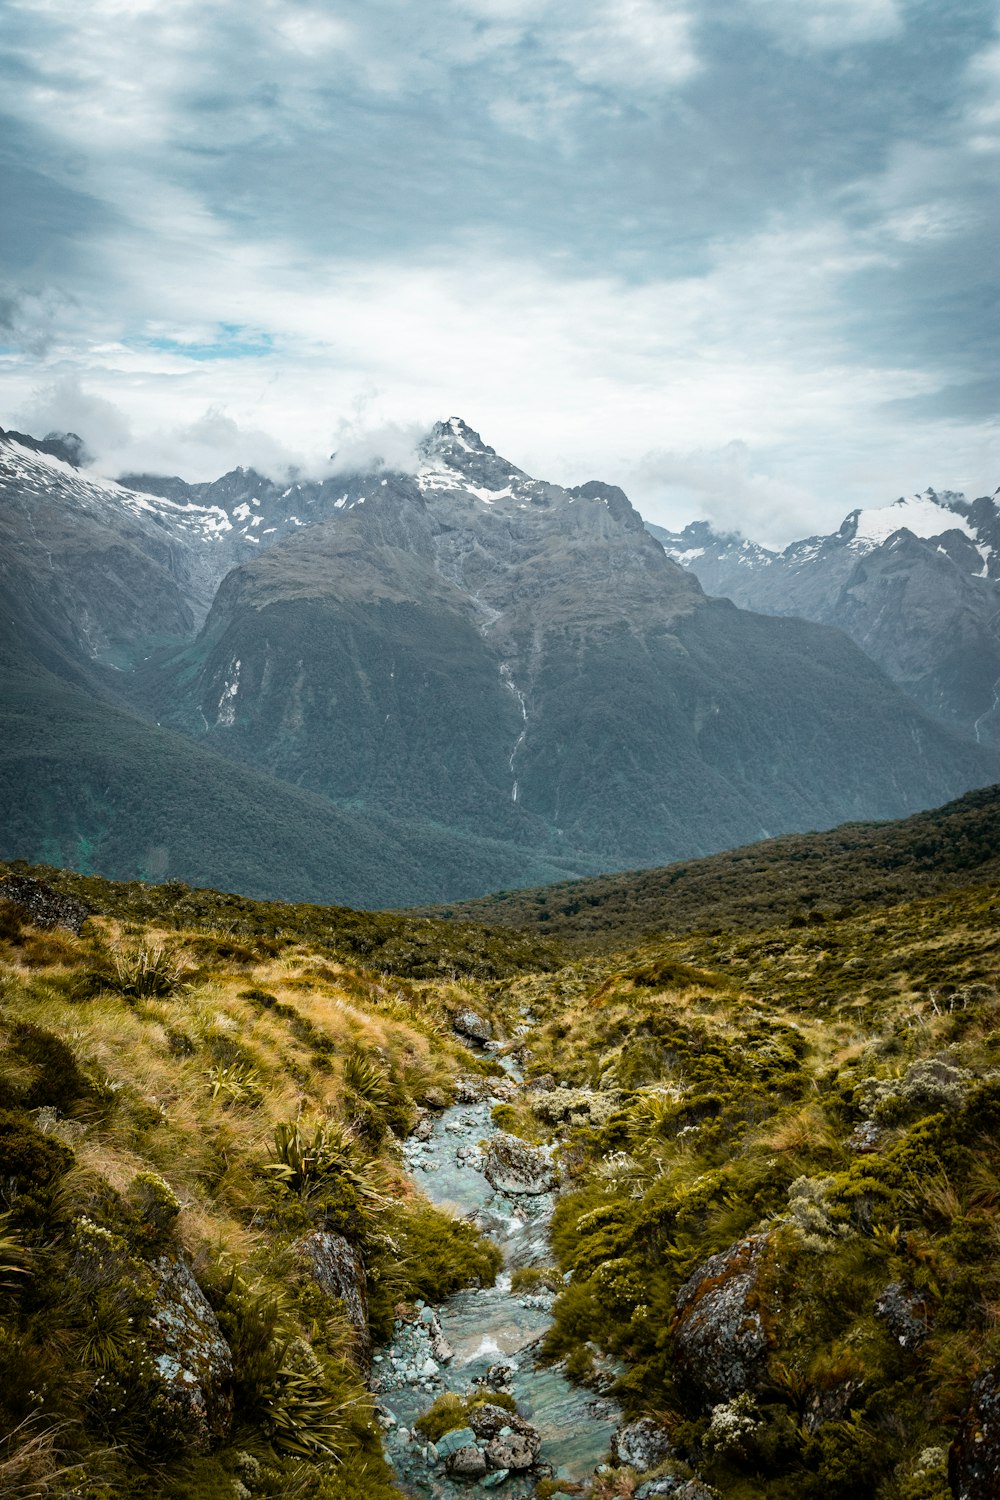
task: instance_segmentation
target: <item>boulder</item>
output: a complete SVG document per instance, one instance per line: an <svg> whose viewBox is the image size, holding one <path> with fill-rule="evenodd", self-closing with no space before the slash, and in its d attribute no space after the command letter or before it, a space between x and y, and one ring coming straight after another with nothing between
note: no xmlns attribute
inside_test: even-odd
<svg viewBox="0 0 1000 1500"><path fill-rule="evenodd" d="M357 1249L338 1233L322 1230L313 1232L298 1241L294 1249L304 1268L326 1295L341 1302L355 1334L356 1360L359 1369L366 1376L370 1373L372 1350L368 1317L367 1280L364 1265Z"/></svg>
<svg viewBox="0 0 1000 1500"><path fill-rule="evenodd" d="M452 1018L452 1026L460 1035L482 1044L492 1040L493 1030L490 1022L473 1010L468 1008L460 1011Z"/></svg>
<svg viewBox="0 0 1000 1500"><path fill-rule="evenodd" d="M948 1478L955 1500L996 1500L998 1492L997 1477L1000 1473L1000 1364L988 1370L973 1383L972 1400L949 1452L948 1463Z"/></svg>
<svg viewBox="0 0 1000 1500"><path fill-rule="evenodd" d="M79 936L84 920L91 915L91 909L81 901L57 891L46 883L24 875L10 874L0 881L0 901L10 902L26 920L38 928L64 926Z"/></svg>
<svg viewBox="0 0 1000 1500"><path fill-rule="evenodd" d="M186 1262L164 1256L151 1265L157 1284L147 1332L148 1349L168 1403L176 1408L184 1420L188 1449L196 1454L206 1452L226 1439L232 1423L233 1401L231 1386L233 1371L232 1355L214 1313Z"/></svg>
<svg viewBox="0 0 1000 1500"><path fill-rule="evenodd" d="M551 1190L556 1184L556 1177L545 1149L533 1147L516 1137L499 1131L487 1143L484 1154L483 1173L496 1191L513 1196L536 1196Z"/></svg>
<svg viewBox="0 0 1000 1500"><path fill-rule="evenodd" d="M435 1446L439 1457L446 1458L466 1447L475 1446L477 1433L469 1426L463 1426L446 1432L436 1441Z"/></svg>
<svg viewBox="0 0 1000 1500"><path fill-rule="evenodd" d="M681 1372L713 1403L723 1402L744 1391L756 1391L765 1373L769 1343L755 1295L760 1268L769 1239L766 1235L755 1235L737 1243L701 1264L678 1292L677 1303L678 1316L673 1331L674 1358Z"/></svg>
<svg viewBox="0 0 1000 1500"><path fill-rule="evenodd" d="M929 1333L929 1310L927 1305L917 1293L898 1282L888 1284L876 1301L874 1309L875 1316L885 1324L893 1338L904 1351L909 1352L917 1348Z"/></svg>
<svg viewBox="0 0 1000 1500"><path fill-rule="evenodd" d="M459 1448L446 1459L446 1468L449 1474L464 1478L473 1479L482 1477L487 1471L487 1460L480 1448L473 1443Z"/></svg>
<svg viewBox="0 0 1000 1500"><path fill-rule="evenodd" d="M641 1473L657 1467L666 1460L676 1455L666 1427L650 1418L642 1418L620 1428L613 1436L611 1442L612 1455L620 1465L631 1467Z"/></svg>
<svg viewBox="0 0 1000 1500"><path fill-rule="evenodd" d="M486 1403L475 1408L469 1415L469 1426L474 1432L477 1438L491 1438L497 1436L502 1429L511 1425L511 1412L503 1406Z"/></svg>
<svg viewBox="0 0 1000 1500"><path fill-rule="evenodd" d="M531 1468L536 1461L541 1444L540 1434L523 1419L512 1418L507 1426L486 1444L486 1460L490 1468L521 1471Z"/></svg>

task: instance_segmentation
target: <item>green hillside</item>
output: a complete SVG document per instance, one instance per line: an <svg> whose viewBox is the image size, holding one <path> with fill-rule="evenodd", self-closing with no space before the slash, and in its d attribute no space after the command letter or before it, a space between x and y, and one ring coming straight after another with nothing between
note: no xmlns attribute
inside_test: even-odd
<svg viewBox="0 0 1000 1500"><path fill-rule="evenodd" d="M582 1491L535 1468L513 1493L612 1500L679 1491L689 1500L991 1500L1000 1451L988 1404L1000 1381L1000 1092L1000 917L995 794L982 793L918 819L772 845L805 849L818 900L857 867L856 900L775 921L747 895L730 922L703 920L737 889L744 852L702 863L701 922L689 889L690 929L610 949L608 911L597 948L566 953L533 932L273 901L61 871L0 867L0 1494L90 1500L401 1500L400 1475L382 1454L410 1454L425 1492L488 1394L470 1392L460 1360L410 1392L420 1419L411 1441L389 1433L370 1373L384 1368L389 1337L470 1284L492 1284L501 1254L479 1230L422 1199L404 1168L403 1141L435 1120L441 1167L457 1159L453 1101L492 1096L480 1116L515 1153L545 1147L559 1184L546 1260L518 1270L498 1292L504 1324L544 1293L547 1327L536 1358L617 1403L623 1425L641 1421L655 1449L616 1448ZM317 1282L306 1252L316 1234L349 1265L357 1297ZM521 1067L519 1082L458 1035L471 1008ZM87 902L80 932L32 924L64 897ZM41 874L52 892L35 911L22 883ZM198 1373L172 1384L175 1348ZM773 891L776 862L753 889Z"/></svg>
<svg viewBox="0 0 1000 1500"><path fill-rule="evenodd" d="M159 728L55 678L36 663L0 662L0 695L4 704L4 731L0 745L0 856L75 868L125 880L179 878L191 884L238 890L249 895L380 907L488 890L514 881L558 879L567 869L500 842L422 822L337 808L323 797L226 760L173 732Z"/></svg>
<svg viewBox="0 0 1000 1500"><path fill-rule="evenodd" d="M655 932L681 932L719 927L758 928L777 922L815 923L855 907L868 907L1000 878L1000 785L974 791L940 808L888 823L848 823L829 832L784 836L724 853L648 871L634 871L555 884L537 889L505 891L474 901L426 910L443 919L501 925L537 931L579 950L616 947Z"/></svg>

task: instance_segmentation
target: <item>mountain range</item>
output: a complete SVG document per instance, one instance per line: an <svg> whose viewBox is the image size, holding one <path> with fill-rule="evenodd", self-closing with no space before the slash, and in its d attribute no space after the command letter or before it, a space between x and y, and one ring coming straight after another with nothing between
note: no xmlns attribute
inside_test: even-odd
<svg viewBox="0 0 1000 1500"><path fill-rule="evenodd" d="M1000 754L983 733L962 736L928 716L839 630L803 619L751 612L706 594L688 566L668 555L619 488L594 481L571 489L530 478L455 417L429 432L412 475L384 469L281 484L241 468L208 485L142 474L114 483L85 469L78 438L0 437L0 661L5 709L0 768L1 854L94 869L120 878L173 877L265 895L376 905L455 900L492 890L687 858L787 831L907 814L1000 778Z"/></svg>
<svg viewBox="0 0 1000 1500"><path fill-rule="evenodd" d="M728 597L743 608L779 615L792 615L836 626L847 633L923 710L981 744L1000 745L1000 492L968 502L961 493L928 491L887 505L852 511L835 534L805 538L777 552L736 534L716 531L704 520L676 532L650 526L671 557L693 573L711 594Z"/></svg>

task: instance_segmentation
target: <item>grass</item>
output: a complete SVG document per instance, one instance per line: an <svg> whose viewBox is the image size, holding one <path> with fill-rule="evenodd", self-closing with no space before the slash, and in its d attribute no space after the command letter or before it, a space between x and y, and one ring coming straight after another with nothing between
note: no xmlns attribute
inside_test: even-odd
<svg viewBox="0 0 1000 1500"><path fill-rule="evenodd" d="M370 1335L386 1338L399 1301L439 1302L463 1285L493 1282L500 1256L475 1230L418 1198L401 1172L397 1144L422 1109L447 1104L461 1074L495 1068L460 1044L450 1020L463 1007L483 1013L503 1040L528 1011L526 1089L497 1119L526 1139L555 1143L564 1183L552 1226L550 1266L517 1275L516 1290L555 1292L554 1320L543 1350L578 1380L602 1382L611 1356L625 1413L668 1420L679 1455L728 1499L945 1500L941 1462L968 1408L973 1379L1000 1362L1000 886L981 884L754 929L740 924L646 939L632 950L562 956L549 945L533 968L530 941L411 918L259 904L175 887L116 887L67 875L64 887L102 900L80 936L7 922L0 929L0 1159L7 1195L0 1235L0 1457L15 1482L100 1500L141 1493L192 1500L229 1491L247 1452L258 1465L253 1494L384 1500L395 1494L358 1362L356 1329L304 1273L292 1247L317 1227L344 1236L365 1261ZM175 1418L155 1400L139 1337L149 1313L151 1263L182 1252L208 1295L236 1357L236 1426L208 1453L184 1456ZM677 1295L690 1278L700 1296L726 1279L699 1269L749 1238L761 1242L751 1293L767 1344L738 1410L681 1357ZM170 955L167 993L131 993L109 979L109 954ZM627 1494L639 1481L625 1469L600 1479L604 1494ZM461 1422L468 1405L452 1402L429 1421ZM431 974L437 935L455 964ZM355 949L376 937L384 965Z"/></svg>
<svg viewBox="0 0 1000 1500"><path fill-rule="evenodd" d="M385 1331L395 1299L445 1295L472 1279L491 1281L500 1257L476 1232L417 1199L399 1169L394 1141L427 1102L447 1103L460 1073L479 1068L447 1024L456 988L373 971L290 933L277 943L249 917L239 938L204 923L163 922L169 901L161 892L155 919L92 917L80 937L10 923L0 939L0 1159L12 1206L0 1229L0 1427L7 1435L10 1494L78 1493L90 1500L141 1493L191 1496L225 1492L241 1445L262 1454L261 1495L301 1492L325 1500L394 1494L355 1354L354 1331L287 1255L296 1238L316 1227L343 1234L360 1250L368 1269L372 1329ZM235 1343L237 1410L231 1440L197 1460L184 1455L184 1435L147 1382L139 1334L149 1313L149 1262L162 1253L186 1255ZM77 1239L87 1226L101 1252L83 1281ZM462 993L490 1011L484 982L469 978ZM73 1474L73 1491L59 1489L63 1469Z"/></svg>

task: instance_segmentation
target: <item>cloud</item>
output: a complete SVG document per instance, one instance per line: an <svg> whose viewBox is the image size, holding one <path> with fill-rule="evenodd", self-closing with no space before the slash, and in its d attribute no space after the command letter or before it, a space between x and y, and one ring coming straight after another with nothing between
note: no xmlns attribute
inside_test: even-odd
<svg viewBox="0 0 1000 1500"><path fill-rule="evenodd" d="M127 445L131 437L130 424L124 412L112 402L85 390L78 375L65 372L49 385L34 390L18 414L19 421L34 435L44 435L51 431L75 433L82 438L89 453L99 456L102 452Z"/></svg>
<svg viewBox="0 0 1000 1500"><path fill-rule="evenodd" d="M391 421L377 416L378 395L366 398L362 397L355 402L353 416L339 418L333 430L331 458L326 470L331 474L351 474L379 468L384 468L401 473L415 473L420 460L418 448L427 431L426 423Z"/></svg>
<svg viewBox="0 0 1000 1500"><path fill-rule="evenodd" d="M634 481L644 493L659 491L660 504L686 520L706 519L720 532L736 531L766 545L779 546L798 536L803 517L816 509L816 495L774 474L757 469L750 447L745 442L733 441L716 450L679 451L651 450L635 466Z"/></svg>
<svg viewBox="0 0 1000 1500"><path fill-rule="evenodd" d="M8 0L0 88L11 114L0 153L0 193L20 209L0 222L0 260L12 289L0 309L0 420L64 378L119 413L131 436L82 432L112 462L208 477L237 462L322 469L335 447L345 464L376 456L407 467L415 430L457 411L524 467L556 479L618 478L647 506L666 504L663 475L636 456L658 452L703 474L689 496L737 494L756 516L769 485L787 525L807 532L820 512L839 520L853 495L945 482L946 473L984 475L997 451L980 392L997 363L988 302L996 269L990 213L1000 82L994 6L981 0L941 9L859 0L443 0L428 8L381 0L364 7L326 0L154 4L152 0L47 0L43 6ZM744 467L722 458L733 441L747 445Z"/></svg>
<svg viewBox="0 0 1000 1500"><path fill-rule="evenodd" d="M61 326L65 323L69 300L55 288L48 287L38 292L32 292L0 281L0 346L5 345L36 359L44 357L56 343Z"/></svg>
<svg viewBox="0 0 1000 1500"><path fill-rule="evenodd" d="M759 25L790 47L821 51L837 49L894 38L902 31L903 19L898 0L746 0L749 15Z"/></svg>

